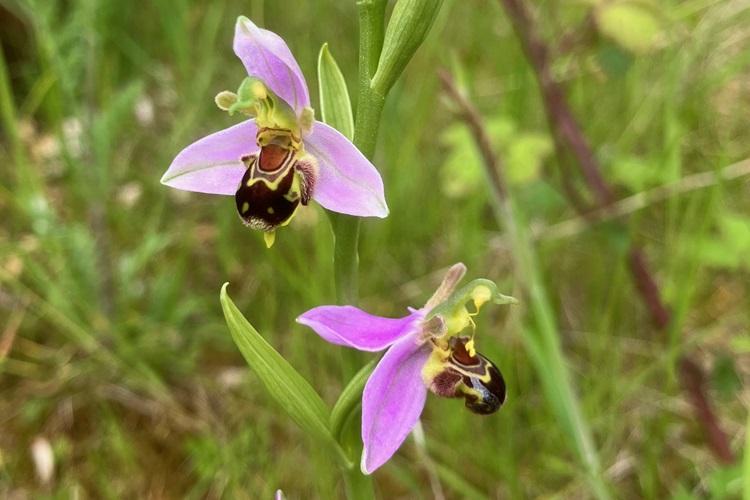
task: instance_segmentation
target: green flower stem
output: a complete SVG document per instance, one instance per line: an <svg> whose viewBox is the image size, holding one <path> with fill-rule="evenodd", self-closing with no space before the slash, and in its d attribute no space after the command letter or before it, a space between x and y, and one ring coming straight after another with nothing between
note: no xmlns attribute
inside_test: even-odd
<svg viewBox="0 0 750 500"><path fill-rule="evenodd" d="M348 469L344 469L343 474L346 496L349 500L362 500L375 499L375 495L371 478L362 474L358 467Z"/></svg>
<svg viewBox="0 0 750 500"><path fill-rule="evenodd" d="M384 37L385 0L357 0L360 32L359 43L359 68L357 109L353 142L367 158L372 159L375 149L380 119L386 96L376 93L371 86L371 79L377 68ZM335 240L334 257L334 267L337 299L339 303L356 304L358 299L358 260L359 218L335 214L331 218ZM358 468L342 468L347 498L354 500L374 499L375 495L371 478L362 474Z"/></svg>
<svg viewBox="0 0 750 500"><path fill-rule="evenodd" d="M358 254L359 222L358 218L339 214L329 213L334 237L334 277L336 289L336 303L356 305L358 300L358 267L359 259Z"/></svg>
<svg viewBox="0 0 750 500"><path fill-rule="evenodd" d="M357 0L360 33L359 48L359 82L360 96L363 89L369 88L373 77L377 69L383 45L385 26L384 20L386 4L386 0Z"/></svg>
<svg viewBox="0 0 750 500"><path fill-rule="evenodd" d="M366 157L371 159L374 154L380 118L385 100L385 95L375 91L372 86L372 79L377 69L384 38L384 32L385 0L358 0L360 33L359 54L359 87L355 125L354 142Z"/></svg>
<svg viewBox="0 0 750 500"><path fill-rule="evenodd" d="M376 71L384 36L385 0L359 0L357 3L360 27L358 97L354 137L353 142L366 157L372 159L375 149L379 124L385 97L374 92L371 87L371 77ZM331 214L331 218L334 235L334 275L338 302L344 304L356 304L358 300L358 262L359 218L337 214Z"/></svg>

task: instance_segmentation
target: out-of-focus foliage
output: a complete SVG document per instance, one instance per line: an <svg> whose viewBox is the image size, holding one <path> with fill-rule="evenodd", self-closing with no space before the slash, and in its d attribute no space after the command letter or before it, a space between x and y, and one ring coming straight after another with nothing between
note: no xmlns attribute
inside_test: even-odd
<svg viewBox="0 0 750 500"><path fill-rule="evenodd" d="M658 36L663 31L662 15L656 2L652 3L646 0L618 0L614 1L604 1L595 10L596 21L601 32L626 49L635 53L644 53L655 47Z"/></svg>

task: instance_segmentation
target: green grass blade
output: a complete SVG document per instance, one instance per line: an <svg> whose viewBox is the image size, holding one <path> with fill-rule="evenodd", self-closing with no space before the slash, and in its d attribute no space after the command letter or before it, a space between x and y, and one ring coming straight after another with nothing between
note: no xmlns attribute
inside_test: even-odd
<svg viewBox="0 0 750 500"><path fill-rule="evenodd" d="M587 472L592 492L597 498L604 499L610 498L608 487L602 475L601 466L590 427L583 414L566 362L565 355L562 350L559 330L540 270L536 254L526 231L525 220L511 199L507 200L498 200L506 227L512 241L514 253L518 265L517 275L525 277L534 328L524 339L541 381L547 399L568 437L574 445L576 451Z"/></svg>
<svg viewBox="0 0 750 500"><path fill-rule="evenodd" d="M305 378L290 365L257 331L240 312L227 293L228 282L221 288L220 299L225 318L233 339L249 366L258 376L269 393L298 425L309 434L332 444L333 439L328 428L329 414L327 406Z"/></svg>

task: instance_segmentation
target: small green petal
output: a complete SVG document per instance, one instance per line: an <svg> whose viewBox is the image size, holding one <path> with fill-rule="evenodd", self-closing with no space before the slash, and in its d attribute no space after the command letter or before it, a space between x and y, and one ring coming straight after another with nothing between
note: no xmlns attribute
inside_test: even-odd
<svg viewBox="0 0 750 500"><path fill-rule="evenodd" d="M274 93L258 78L247 77L241 83L236 94L236 99L226 110L231 114L238 112L245 114L255 119L259 128L281 129L291 131L294 135L300 136L300 121L292 108Z"/></svg>
<svg viewBox="0 0 750 500"><path fill-rule="evenodd" d="M216 95L215 100L216 105L223 111L227 111L237 102L238 98L237 94L229 91L223 91Z"/></svg>
<svg viewBox="0 0 750 500"><path fill-rule="evenodd" d="M486 279L475 279L454 293L443 302L435 306L425 317L426 322L437 316L442 317L446 323L448 335L457 333L471 323L471 315L466 307L467 302L472 302L475 308L475 314L487 301L498 305L509 304L517 304L518 302L515 298L505 295L499 292L495 283Z"/></svg>

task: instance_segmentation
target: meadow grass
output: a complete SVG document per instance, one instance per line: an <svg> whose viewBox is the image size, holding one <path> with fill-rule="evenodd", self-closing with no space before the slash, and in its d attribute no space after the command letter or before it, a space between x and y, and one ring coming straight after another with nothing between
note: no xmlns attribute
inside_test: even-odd
<svg viewBox="0 0 750 500"><path fill-rule="evenodd" d="M212 103L217 91L236 88L245 71L230 49L235 18L243 14L287 39L317 97L315 69L320 46L327 41L355 97L357 25L354 2L192 1L141 2L1 0L0 7L22 22L3 26L0 68L0 212L4 221L0 230L0 349L0 408L0 496L115 498L269 498L280 487L292 498L337 498L344 491L333 458L289 422L247 369L225 325L217 294L226 280L238 308L331 405L351 374L369 358L330 346L292 321L301 311L335 301L330 223L320 207L304 211L267 251L260 236L239 224L231 198L176 192L157 182L174 156L186 143L233 122ZM746 441L750 254L750 186L746 177L694 191L640 209L623 223L601 222L561 238L546 238L545 228L577 216L564 198L537 85L498 3L446 1L433 30L386 102L375 161L384 178L391 217L362 221L360 306L377 314L395 316L427 299L447 266L463 260L471 277L487 276L509 294L524 285L513 277L514 262L535 255L519 272L541 292L515 309L500 308L479 316L477 343L503 371L510 388L508 402L497 415L482 419L464 410L461 402L430 397L423 422L427 448L448 498L587 498L594 495L583 450L594 449L605 487L617 498L734 498L743 488L743 467L720 465L710 454L676 376L676 358L691 352L712 375L709 394L740 458ZM620 198L750 157L750 5L742 0L670 2L663 2L665 30L658 47L636 57L601 39L587 40L556 57L555 74L568 86L571 104ZM460 69L463 84L486 119L509 169L514 203L526 234L520 247L497 219L472 139L450 111L434 73L440 66ZM624 255L631 240L643 245L675 315L669 337L655 333L629 279ZM411 440L374 478L381 498L431 498L429 473ZM553 41L579 26L589 10L585 2L544 1L536 6L544 36ZM52 445L56 466L55 479L44 485L37 479L29 445L40 436ZM533 342L545 334L568 375L546 366ZM581 422L564 421L580 412Z"/></svg>

